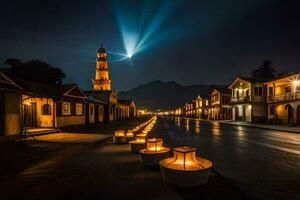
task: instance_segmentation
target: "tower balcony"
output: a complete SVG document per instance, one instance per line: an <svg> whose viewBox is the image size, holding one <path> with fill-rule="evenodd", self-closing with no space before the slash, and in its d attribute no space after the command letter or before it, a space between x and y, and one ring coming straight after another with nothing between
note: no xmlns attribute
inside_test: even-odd
<svg viewBox="0 0 300 200"><path fill-rule="evenodd" d="M110 84L111 82L111 80L110 79L104 80L100 80L102 79L98 80L94 80L93 78L93 83L96 84Z"/></svg>

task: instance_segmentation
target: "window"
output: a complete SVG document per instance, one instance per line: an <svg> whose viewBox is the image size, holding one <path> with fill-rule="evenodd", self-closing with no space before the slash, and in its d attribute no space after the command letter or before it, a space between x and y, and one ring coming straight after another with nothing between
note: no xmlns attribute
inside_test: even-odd
<svg viewBox="0 0 300 200"><path fill-rule="evenodd" d="M258 87L255 87L254 90L254 95L257 96L258 96Z"/></svg>
<svg viewBox="0 0 300 200"><path fill-rule="evenodd" d="M291 93L292 89L291 91L291 86L287 86L286 88L285 86L285 93Z"/></svg>
<svg viewBox="0 0 300 200"><path fill-rule="evenodd" d="M263 88L261 87L259 87L259 96L263 96Z"/></svg>
<svg viewBox="0 0 300 200"><path fill-rule="evenodd" d="M273 87L269 87L269 95L272 96L273 94Z"/></svg>
<svg viewBox="0 0 300 200"><path fill-rule="evenodd" d="M76 103L75 110L76 108L76 115L83 115L83 104L81 103Z"/></svg>
<svg viewBox="0 0 300 200"><path fill-rule="evenodd" d="M207 107L209 103L207 99L206 101L206 105Z"/></svg>
<svg viewBox="0 0 300 200"><path fill-rule="evenodd" d="M62 115L71 115L71 103L67 102L62 102Z"/></svg>
<svg viewBox="0 0 300 200"><path fill-rule="evenodd" d="M91 106L90 109L90 115L94 115L93 114L94 109L93 108L95 107Z"/></svg>
<svg viewBox="0 0 300 200"><path fill-rule="evenodd" d="M254 90L255 88L254 92L255 96L263 96L263 88L261 87L255 87Z"/></svg>
<svg viewBox="0 0 300 200"><path fill-rule="evenodd" d="M274 115L275 107L274 106L270 106L269 115Z"/></svg>
<svg viewBox="0 0 300 200"><path fill-rule="evenodd" d="M44 115L51 115L51 106L48 104L44 104L41 108L41 114Z"/></svg>

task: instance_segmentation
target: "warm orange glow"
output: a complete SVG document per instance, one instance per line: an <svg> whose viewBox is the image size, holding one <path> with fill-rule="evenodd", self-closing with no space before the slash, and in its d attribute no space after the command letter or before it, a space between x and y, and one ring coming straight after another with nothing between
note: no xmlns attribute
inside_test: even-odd
<svg viewBox="0 0 300 200"><path fill-rule="evenodd" d="M115 132L115 136L118 137L125 137L125 133L124 130L118 130L116 131Z"/></svg>
<svg viewBox="0 0 300 200"><path fill-rule="evenodd" d="M138 138L133 141L128 142L130 143L137 144L141 144L146 143L145 139L143 138Z"/></svg>
<svg viewBox="0 0 300 200"><path fill-rule="evenodd" d="M148 139L147 142L147 152L158 152L166 149L165 148L164 146L163 148L163 140L158 138L150 138L152 139Z"/></svg>
<svg viewBox="0 0 300 200"><path fill-rule="evenodd" d="M196 157L196 148L189 147L183 146L185 147L179 147L174 149L174 152L173 150L174 155L172 158L168 158L160 162L165 167L177 170L187 170L191 171L196 170L201 170L209 168L213 165L210 161Z"/></svg>
<svg viewBox="0 0 300 200"><path fill-rule="evenodd" d="M134 135L132 130L128 130L126 134L126 137L133 137Z"/></svg>

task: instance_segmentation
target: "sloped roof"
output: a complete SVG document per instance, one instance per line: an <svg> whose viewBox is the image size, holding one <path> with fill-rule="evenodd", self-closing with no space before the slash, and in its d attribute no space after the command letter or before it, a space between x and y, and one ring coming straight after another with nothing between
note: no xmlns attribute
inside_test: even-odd
<svg viewBox="0 0 300 200"><path fill-rule="evenodd" d="M76 84L65 84L61 85L55 84L56 85L46 84L34 82L18 79L14 79L15 82L22 87L22 91L23 91L29 94L37 96L41 96L57 98L63 96L63 95L67 95L75 97L77 96L81 98L85 98L86 97L85 95ZM72 91L74 88L78 88L80 95L69 95L68 93ZM82 92L82 96L81 94Z"/></svg>
<svg viewBox="0 0 300 200"><path fill-rule="evenodd" d="M91 96L105 103L109 103L110 99L110 96L112 92L111 90L104 90L102 91L84 91L84 92L87 96Z"/></svg>
<svg viewBox="0 0 300 200"><path fill-rule="evenodd" d="M87 96L87 99L84 101L97 104L107 104L104 102L99 100L92 96Z"/></svg>
<svg viewBox="0 0 300 200"><path fill-rule="evenodd" d="M133 101L134 103L134 101L129 99L127 100L118 100L118 103L130 106Z"/></svg>
<svg viewBox="0 0 300 200"><path fill-rule="evenodd" d="M231 94L231 90L227 87L229 86L217 86L219 87L215 87L214 90L216 90L220 92L220 93Z"/></svg>
<svg viewBox="0 0 300 200"><path fill-rule="evenodd" d="M9 91L20 91L23 89L18 85L4 73L5 72L0 71L0 90Z"/></svg>

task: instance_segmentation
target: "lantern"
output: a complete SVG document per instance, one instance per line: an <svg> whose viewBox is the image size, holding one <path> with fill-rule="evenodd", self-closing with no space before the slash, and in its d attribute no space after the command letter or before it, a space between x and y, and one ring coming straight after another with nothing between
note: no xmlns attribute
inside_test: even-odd
<svg viewBox="0 0 300 200"><path fill-rule="evenodd" d="M120 144L127 143L127 141L124 130L117 130L116 132L115 130L114 141L116 144Z"/></svg>
<svg viewBox="0 0 300 200"><path fill-rule="evenodd" d="M173 157L164 159L159 162L163 178L167 182L172 185L182 187L190 187L199 186L204 184L208 181L210 173L212 166L212 162L204 158L196 157L196 148L189 147L183 146L185 147L179 147L174 149L173 152L174 153Z"/></svg>
<svg viewBox="0 0 300 200"><path fill-rule="evenodd" d="M132 141L134 139L134 135L132 130L127 130L126 135L127 141Z"/></svg>
<svg viewBox="0 0 300 200"><path fill-rule="evenodd" d="M169 148L163 146L163 140L158 138L147 139L147 148L140 151L141 159L143 165L151 167L158 167L159 165L159 161L169 156Z"/></svg>
<svg viewBox="0 0 300 200"><path fill-rule="evenodd" d="M144 137L136 137L136 139L132 141L129 142L129 143L131 147L131 151L135 153L137 153L141 150L146 148L146 142Z"/></svg>

